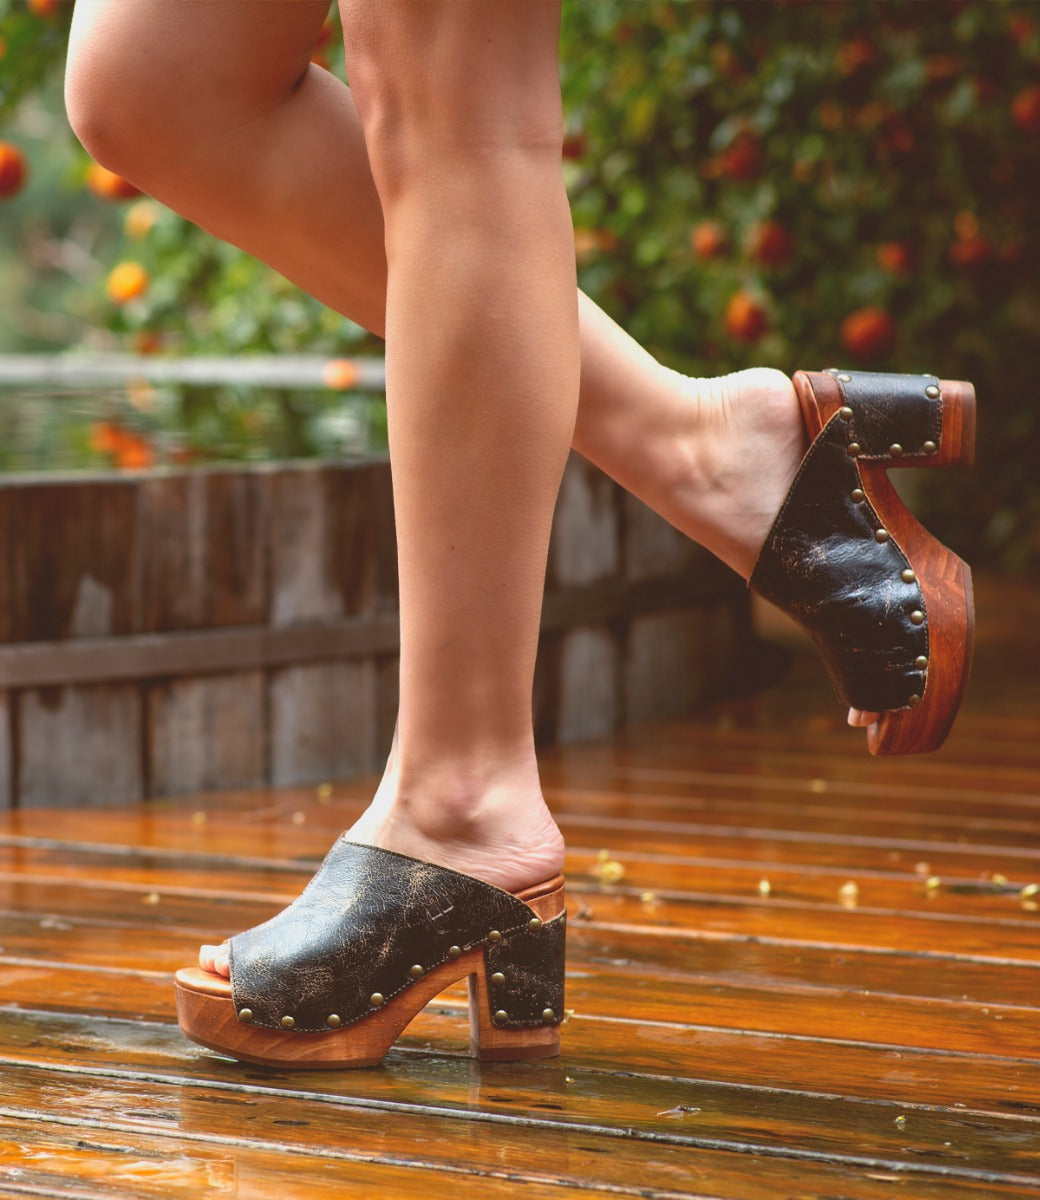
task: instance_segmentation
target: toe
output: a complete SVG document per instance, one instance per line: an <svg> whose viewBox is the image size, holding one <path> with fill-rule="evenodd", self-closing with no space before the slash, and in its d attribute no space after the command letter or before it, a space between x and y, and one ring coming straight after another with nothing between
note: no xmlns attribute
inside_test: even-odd
<svg viewBox="0 0 1040 1200"><path fill-rule="evenodd" d="M230 975L228 947L226 942L218 946L206 945L200 946L199 957L199 964L202 969L221 975L226 978Z"/></svg>
<svg viewBox="0 0 1040 1200"><path fill-rule="evenodd" d="M881 714L876 712L867 712L854 708L850 708L848 715L848 725L855 727L865 727L871 725L879 719Z"/></svg>

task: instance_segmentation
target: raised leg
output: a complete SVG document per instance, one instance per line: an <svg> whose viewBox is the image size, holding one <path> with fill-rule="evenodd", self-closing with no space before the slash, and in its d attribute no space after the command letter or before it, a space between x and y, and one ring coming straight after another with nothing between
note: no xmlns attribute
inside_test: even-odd
<svg viewBox="0 0 1040 1200"><path fill-rule="evenodd" d="M260 257L317 298L379 335L385 331L386 267L382 208L374 185L354 96L339 80L309 62L327 7L324 0L265 0L261 22L254 7L234 0L196 0L189 8L175 0L77 0L66 90L71 121L92 155L208 230ZM746 577L797 465L804 438L791 383L777 370L752 370L714 380L687 380L646 353L589 298L579 293L582 384L573 447L693 538L702 543Z"/></svg>

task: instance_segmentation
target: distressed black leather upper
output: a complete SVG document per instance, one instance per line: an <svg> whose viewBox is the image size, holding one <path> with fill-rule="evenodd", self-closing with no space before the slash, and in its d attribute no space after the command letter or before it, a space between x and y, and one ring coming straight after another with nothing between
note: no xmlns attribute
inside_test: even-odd
<svg viewBox="0 0 1040 1200"><path fill-rule="evenodd" d="M907 707L911 697L923 695L926 674L914 664L917 656L928 656L927 622L914 625L909 616L915 610L927 613L919 584L903 582L900 573L911 564L894 538L878 543L874 534L883 524L867 499L856 502L852 493L863 484L856 458L849 454L849 422L837 414L829 420L808 451L756 563L748 585L800 622L817 643L839 696L847 705L867 711L895 710ZM873 428L887 431L887 421L877 421Z"/></svg>
<svg viewBox="0 0 1040 1200"><path fill-rule="evenodd" d="M453 958L451 947L464 951L483 944L489 975L499 970L507 977L504 986L489 985L492 1013L502 1008L508 1015L504 1028L546 1023L543 1010L553 1009L555 1024L563 1017L563 914L531 931L532 908L505 891L452 870L388 851L339 839L301 895L273 919L230 939L231 984L236 1011L251 1010L251 1024L281 1030L283 1017L292 1017L294 1032L329 1032L328 1017L334 1013L343 1027L374 1011L370 998L378 992L386 1001L415 982L410 969L419 964L427 971ZM488 939L491 930L501 934L501 939Z"/></svg>
<svg viewBox="0 0 1040 1200"><path fill-rule="evenodd" d="M939 380L933 376L834 370L830 372L837 381L846 405L853 410L847 425L849 441L858 443L861 448L860 457L870 460L926 459L936 451L923 449L929 441L936 449L941 445L942 427L942 404ZM899 445L901 452L897 457L891 454L892 445ZM926 394L929 387L935 390L934 397Z"/></svg>

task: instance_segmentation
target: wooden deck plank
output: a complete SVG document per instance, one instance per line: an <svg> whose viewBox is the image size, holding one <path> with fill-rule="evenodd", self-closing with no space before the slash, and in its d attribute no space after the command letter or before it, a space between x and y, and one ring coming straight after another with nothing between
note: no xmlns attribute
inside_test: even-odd
<svg viewBox="0 0 1040 1200"><path fill-rule="evenodd" d="M721 986L713 978L686 977L680 989L660 985L652 995L641 981L603 972L583 971L567 978L567 1008L602 1019L637 1011L643 1020L795 1036L837 1045L847 1041L920 1049L943 1049L962 1054L995 1054L1018 1060L1040 1058L1036 1009L1004 1004L985 1006L802 987L779 990L772 986ZM21 963L0 959L0 987L9 994L16 991L29 1007L111 1015L138 1015L151 1019L172 1019L173 1005L168 972L144 974L50 962Z"/></svg>
<svg viewBox="0 0 1040 1200"><path fill-rule="evenodd" d="M663 932L681 937L732 936L778 939L840 947L925 953L941 938L944 955L1026 963L1040 960L1040 920L1009 899L1005 914L943 912L939 906L918 912L862 902L871 895L866 884L855 908L839 904L800 904L781 895L764 902L752 896L654 891L652 901L637 889L582 887L571 886L569 902L575 923ZM147 882L127 883L26 877L14 879L0 875L0 911L21 912L43 911L55 917L80 916L95 919L189 926L209 942L266 919L298 894L292 886L250 895L233 888L186 892L174 887L149 887Z"/></svg>
<svg viewBox="0 0 1040 1200"><path fill-rule="evenodd" d="M751 1077L739 1084L694 1077L622 1073L587 1064L570 1052L562 1063L496 1067L475 1083L473 1065L456 1051L431 1079L429 1049L415 1043L410 1054L395 1051L382 1070L336 1074L245 1069L193 1046L169 1025L131 1026L126 1022L103 1023L100 1031L84 1018L0 1013L0 1026L10 1038L9 1049L0 1058L5 1072L31 1068L108 1079L256 1088L358 1104L502 1115L515 1119L545 1120L547 1112L566 1126L610 1128L627 1136L663 1137L672 1141L710 1136L784 1146L792 1137L800 1148L870 1151L894 1160L921 1155L929 1138L943 1151L957 1146L953 1156L981 1169L992 1151L994 1169L1011 1170L1013 1160L1031 1171L1040 1145L1040 1103L1030 1106L1019 1088L1017 1103L1000 1113L956 1101L941 1105L857 1095L855 1085L827 1094L815 1082L812 1090L766 1086ZM1031 1145L1019 1159L1005 1141ZM906 1121L911 1123L916 1141L907 1141Z"/></svg>
<svg viewBox="0 0 1040 1200"><path fill-rule="evenodd" d="M629 1190L635 1178L651 1194L688 1191L691 1173L720 1154L757 1156L758 1189L769 1183L770 1163L786 1174L792 1163L825 1162L832 1170L844 1168L851 1181L863 1169L907 1175L924 1180L1025 1188L1040 1185L1032 1167L1040 1154L1036 1140L992 1131L978 1116L952 1117L916 1112L895 1127L891 1112L871 1106L829 1141L817 1123L814 1144L799 1143L797 1119L772 1147L753 1112L745 1124L691 1104L667 1135L619 1125L601 1126L589 1120L571 1125L556 1113L548 1117L441 1107L436 1097L410 1106L363 1104L354 1099L292 1091L292 1118L286 1118L285 1094L270 1096L265 1086L232 1082L228 1086L157 1083L145 1078L116 1078L15 1067L5 1071L6 1093L0 1115L50 1125L75 1112L75 1123L118 1134L160 1136L170 1131L205 1144L228 1140L341 1161L384 1162L480 1175L494 1174L546 1184L581 1186L592 1164L600 1188Z"/></svg>
<svg viewBox="0 0 1040 1200"><path fill-rule="evenodd" d="M569 961L573 971L602 970L619 972L646 982L666 981L669 987L681 986L686 977L711 978L721 985L757 983L761 987L810 986L852 995L862 992L990 1005L1009 1004L1029 1008L1040 1006L1040 965L993 956L972 958L938 954L929 950L905 951L866 949L847 944L835 946L732 935L712 936L691 929L687 937L648 927L572 921L569 942ZM79 915L45 919L46 938L42 940L39 914L3 912L0 958L27 964L37 960L124 970L171 970L191 959L196 945L213 931L201 927L194 931L182 924L146 926L127 921L92 921Z"/></svg>
<svg viewBox="0 0 1040 1200"><path fill-rule="evenodd" d="M934 862L919 862L912 868L860 871L804 864L773 864L767 872L759 865L678 853L657 857L631 846L612 855L625 871L619 884L602 885L600 855L574 849L567 860L569 890L577 905L594 906L596 898L639 897L647 924L654 918L673 925L682 915L661 910L661 905L703 903L723 898L774 913L791 908L894 909L911 916L1018 922L1023 929L1040 928L1040 910L1026 881L987 871L970 876L936 875ZM257 865L253 858L211 860L81 847L0 846L0 880L73 886L141 887L171 895L200 893L288 900L303 888L311 872L295 863ZM856 884L851 894L846 884Z"/></svg>
<svg viewBox="0 0 1040 1200"><path fill-rule="evenodd" d="M523 1069L527 1089L538 1088L541 1070L556 1094L537 1103L542 1114L566 1103L570 1093L582 1098L587 1076L610 1076L621 1091L630 1079L667 1087L726 1085L753 1093L758 1089L787 1095L794 1106L801 1095L891 1102L904 1110L933 1107L963 1113L972 1113L1040 1117L1040 1065L988 1056L970 1059L944 1052L844 1043L838 1053L816 1054L811 1077L806 1072L806 1039L658 1023L638 1030L636 1020L599 1021L578 1015L568 1022L564 1074L574 1085L559 1088L559 1063L530 1064ZM382 1070L319 1076L241 1067L190 1044L171 1023L55 1012L0 1010L0 1030L4 1038L3 1061L145 1071L152 1076L188 1072L193 1079L261 1079L276 1088L316 1087L338 1094L397 1097L402 1081L405 1097L418 1097L432 1059L464 1063L467 1104L476 1068L465 1057L462 1011L445 1002L418 1018L389 1053ZM494 1080L509 1080L510 1067L497 1065ZM438 1087L449 1077L442 1068Z"/></svg>
<svg viewBox="0 0 1040 1200"><path fill-rule="evenodd" d="M457 1170L295 1153L293 1147L227 1143L214 1136L208 1139L181 1137L165 1132L149 1135L74 1121L51 1122L35 1113L18 1117L0 1116L0 1162L5 1196L25 1195L92 1200L133 1197L183 1197L187 1200L224 1196L260 1200L276 1196L300 1200L328 1200L329 1195L370 1197L379 1194L407 1200L421 1200L425 1197L511 1198L516 1196L517 1181L505 1174L468 1174ZM575 1188L524 1180L524 1196L537 1200L571 1200ZM635 1186L615 1194L640 1194Z"/></svg>

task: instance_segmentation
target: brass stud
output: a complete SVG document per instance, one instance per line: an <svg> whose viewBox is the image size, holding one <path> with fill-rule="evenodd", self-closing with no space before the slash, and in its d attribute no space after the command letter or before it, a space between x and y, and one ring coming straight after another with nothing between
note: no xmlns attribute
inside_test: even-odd
<svg viewBox="0 0 1040 1200"><path fill-rule="evenodd" d="M494 1015L494 1022L500 1025L505 1024L509 1019L508 1013L504 1010L498 1010Z"/></svg>
<svg viewBox="0 0 1040 1200"><path fill-rule="evenodd" d="M850 456L855 457L859 456L861 452L861 447L859 443L854 442L849 444L847 451Z"/></svg>
<svg viewBox="0 0 1040 1200"><path fill-rule="evenodd" d="M925 619L925 614L920 610L915 610L910 613L909 619L913 625L922 625Z"/></svg>
<svg viewBox="0 0 1040 1200"><path fill-rule="evenodd" d="M238 1020L244 1023L250 1023L253 1019L253 1012L249 1007L244 1007L237 1012Z"/></svg>
<svg viewBox="0 0 1040 1200"><path fill-rule="evenodd" d="M912 568L907 567L901 573L901 577L902 581L908 584L914 583L916 580L916 575Z"/></svg>
<svg viewBox="0 0 1040 1200"><path fill-rule="evenodd" d="M926 396L931 399L937 399L940 395L940 389L934 385L929 385L925 390Z"/></svg>
<svg viewBox="0 0 1040 1200"><path fill-rule="evenodd" d="M339 1028L342 1023L340 1016L334 1013L328 1016L326 1020L327 1026L331 1028Z"/></svg>
<svg viewBox="0 0 1040 1200"><path fill-rule="evenodd" d="M288 1015L286 1015L281 1018L280 1023L281 1027L285 1029L290 1030L295 1027L295 1021L293 1017Z"/></svg>
<svg viewBox="0 0 1040 1200"><path fill-rule="evenodd" d="M929 440L924 442L922 448L925 454L931 455L936 453L938 448L936 442Z"/></svg>
<svg viewBox="0 0 1040 1200"><path fill-rule="evenodd" d="M380 993L376 992L371 995L369 1001L370 1005L376 1008L380 1007L384 1004L385 1000L384 996Z"/></svg>
<svg viewBox="0 0 1040 1200"><path fill-rule="evenodd" d="M907 701L907 706L911 708L915 707L921 703L921 696L915 693L910 696Z"/></svg>
<svg viewBox="0 0 1040 1200"><path fill-rule="evenodd" d="M929 664L929 660L927 656L921 655L916 658L914 664L917 669L922 670L926 670Z"/></svg>
<svg viewBox="0 0 1040 1200"><path fill-rule="evenodd" d="M851 493L851 499L856 503L862 503L865 499L865 492L859 488L855 488Z"/></svg>
<svg viewBox="0 0 1040 1200"><path fill-rule="evenodd" d="M491 977L491 982L497 985L501 985L505 984L506 980L504 973L500 972L495 972Z"/></svg>
<svg viewBox="0 0 1040 1200"><path fill-rule="evenodd" d="M903 452L902 446L898 443L894 443L890 446L889 451L890 455L895 458L902 456Z"/></svg>
<svg viewBox="0 0 1040 1200"><path fill-rule="evenodd" d="M890 537L889 532L884 528L880 528L875 531L875 540L879 543L884 543L888 541Z"/></svg>
<svg viewBox="0 0 1040 1200"><path fill-rule="evenodd" d="M462 954L461 948L456 945L449 947L447 954L450 959L456 959Z"/></svg>
<svg viewBox="0 0 1040 1200"><path fill-rule="evenodd" d="M501 941L502 935L500 931L496 930L491 930L487 936L487 941L494 943Z"/></svg>
<svg viewBox="0 0 1040 1200"><path fill-rule="evenodd" d="M842 382L851 382L851 376L846 373L842 373L837 376L837 379Z"/></svg>
<svg viewBox="0 0 1040 1200"><path fill-rule="evenodd" d="M409 975L413 978L417 979L423 976L424 972L424 967L420 964L414 964L409 971Z"/></svg>
<svg viewBox="0 0 1040 1200"><path fill-rule="evenodd" d="M539 918L535 917L528 920L528 929L532 932L538 931L542 926L542 922Z"/></svg>
<svg viewBox="0 0 1040 1200"><path fill-rule="evenodd" d="M848 421L852 419L854 415L854 411L851 407L846 405L841 407L839 410L839 415L843 420Z"/></svg>
<svg viewBox="0 0 1040 1200"><path fill-rule="evenodd" d="M543 1010L542 1017L543 1021L549 1023L554 1022L556 1018L554 1010L551 1008L547 1008Z"/></svg>

